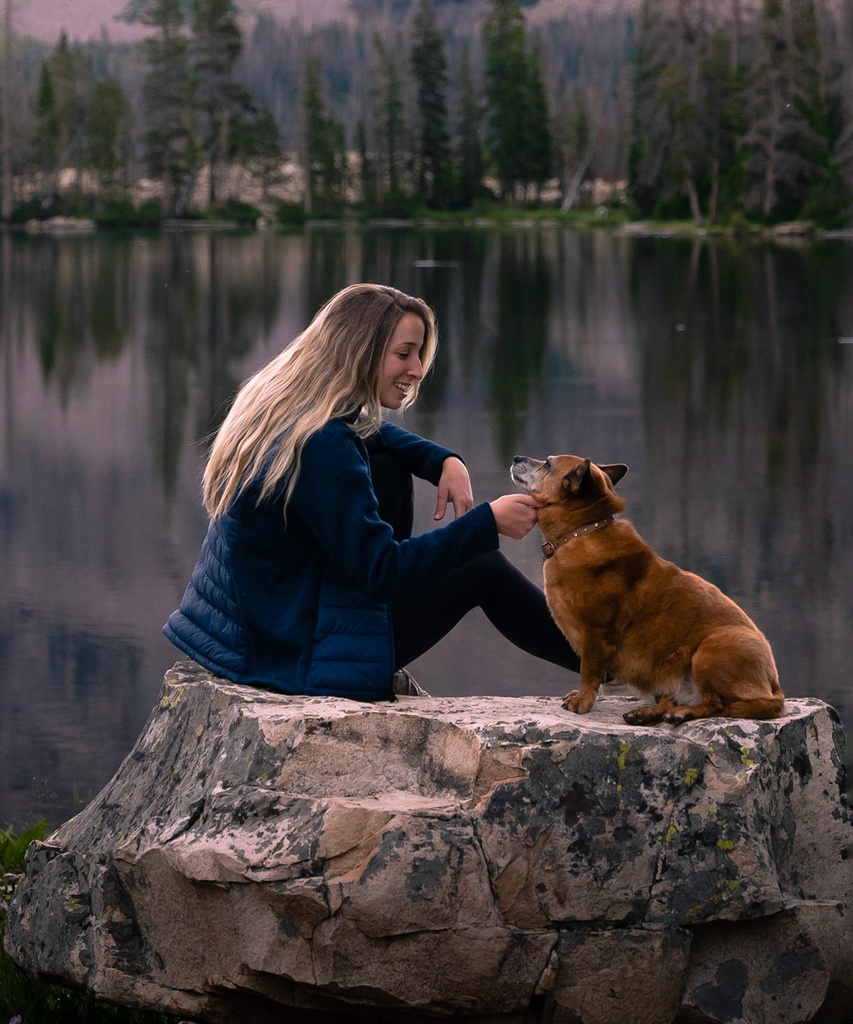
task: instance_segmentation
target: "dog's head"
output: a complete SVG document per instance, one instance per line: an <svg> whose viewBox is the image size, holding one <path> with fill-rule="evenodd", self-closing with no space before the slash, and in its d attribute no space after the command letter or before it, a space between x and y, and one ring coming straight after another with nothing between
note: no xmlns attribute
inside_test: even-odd
<svg viewBox="0 0 853 1024"><path fill-rule="evenodd" d="M560 505L569 508L587 508L605 501L610 511L620 511L625 507L626 501L615 493L615 485L627 474L628 466L623 464L598 465L587 459L572 455L557 455L541 460L518 456L514 457L510 475L513 482L543 506Z"/></svg>

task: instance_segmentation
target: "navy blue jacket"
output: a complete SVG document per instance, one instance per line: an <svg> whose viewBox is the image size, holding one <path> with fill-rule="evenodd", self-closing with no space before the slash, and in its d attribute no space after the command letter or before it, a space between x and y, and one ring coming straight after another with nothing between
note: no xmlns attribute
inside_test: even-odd
<svg viewBox="0 0 853 1024"><path fill-rule="evenodd" d="M401 542L394 541L391 527L380 519L365 444L345 420L333 420L306 442L297 481L284 518L281 498L258 504L256 487L239 495L226 515L210 523L200 558L179 607L164 627L164 634L186 654L213 673L238 683L265 685L285 693L341 696L370 701L390 698L395 656L388 602L435 579L468 560L498 547L497 525L487 502L438 529ZM390 450L411 474L438 484L444 459L454 454L395 425L384 422L376 441Z"/></svg>

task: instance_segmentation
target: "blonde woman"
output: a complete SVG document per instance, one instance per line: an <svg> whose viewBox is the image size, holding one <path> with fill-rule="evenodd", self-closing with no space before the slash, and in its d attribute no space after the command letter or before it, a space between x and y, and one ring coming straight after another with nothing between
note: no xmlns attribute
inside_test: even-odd
<svg viewBox="0 0 853 1024"><path fill-rule="evenodd" d="M423 301L386 286L356 283L333 296L299 337L241 387L212 447L204 477L204 500L210 521L201 556L179 607L163 629L167 637L186 654L218 676L291 694L328 695L371 701L393 698L396 672L397 692L417 692L404 666L435 644L473 607L481 607L501 632L526 651L577 671L578 659L552 621L541 591L500 554L498 536L522 539L536 523L536 506L527 495L511 494L475 506L468 474L461 459L453 452L383 420L383 412L410 406L436 352L435 316ZM422 536L412 537L412 475L437 485L435 520L443 520L448 504L454 505L455 520Z"/></svg>

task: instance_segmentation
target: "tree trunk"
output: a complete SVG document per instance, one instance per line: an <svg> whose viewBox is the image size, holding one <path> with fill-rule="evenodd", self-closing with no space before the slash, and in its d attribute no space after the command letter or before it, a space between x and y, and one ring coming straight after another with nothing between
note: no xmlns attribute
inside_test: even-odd
<svg viewBox="0 0 853 1024"><path fill-rule="evenodd" d="M173 202L173 195L172 178L168 167L164 167L161 177L162 203L163 211L165 216L170 217L174 215Z"/></svg>
<svg viewBox="0 0 853 1024"><path fill-rule="evenodd" d="M594 122L590 130L585 151L568 188L564 194L561 204L561 212L567 213L573 206L592 157L597 137L602 114L603 100L599 105Z"/></svg>
<svg viewBox="0 0 853 1024"><path fill-rule="evenodd" d="M719 193L720 171L720 162L718 156L712 160L711 167L711 176L709 197L708 204L708 221L709 225L713 225L716 221L718 211Z"/></svg>
<svg viewBox="0 0 853 1024"><path fill-rule="evenodd" d="M684 186L688 196L691 213L694 224L698 227L703 226L703 219L697 190L692 175L685 173Z"/></svg>
<svg viewBox="0 0 853 1024"><path fill-rule="evenodd" d="M766 160L762 204L762 213L765 218L769 217L775 202L775 190L777 173L778 143L780 112L779 108L780 102L778 82L774 74L773 87L771 99L771 117L769 137L767 141Z"/></svg>

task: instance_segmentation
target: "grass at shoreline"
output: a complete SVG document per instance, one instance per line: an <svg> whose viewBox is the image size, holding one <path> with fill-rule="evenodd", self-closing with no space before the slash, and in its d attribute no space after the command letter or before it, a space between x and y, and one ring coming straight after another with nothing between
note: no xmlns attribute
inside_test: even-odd
<svg viewBox="0 0 853 1024"><path fill-rule="evenodd" d="M67 191L51 196L49 204L35 197L16 205L3 227L31 232L97 230L141 231L230 229L251 231L261 227L289 230L342 226L351 227L381 225L454 227L458 228L555 226L583 230L614 228L639 236L718 236L753 237L802 236L832 234L853 235L853 221L846 224L802 221L781 223L750 219L740 210L712 224L696 223L692 220L640 218L631 203L629 190L615 186L596 204L590 196L564 213L554 199L521 201L499 198L484 189L469 206L430 208L421 196L394 191L370 203L320 203L309 212L301 200L267 196L250 202L234 196L207 208L189 208L179 217L167 216L158 197L136 202L128 192L118 191L106 194Z"/></svg>

